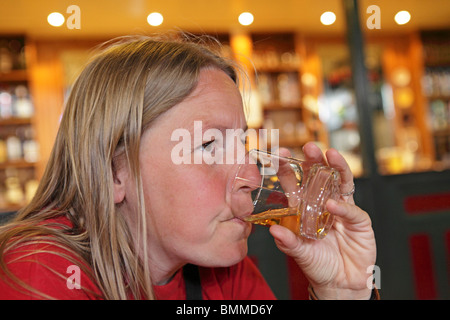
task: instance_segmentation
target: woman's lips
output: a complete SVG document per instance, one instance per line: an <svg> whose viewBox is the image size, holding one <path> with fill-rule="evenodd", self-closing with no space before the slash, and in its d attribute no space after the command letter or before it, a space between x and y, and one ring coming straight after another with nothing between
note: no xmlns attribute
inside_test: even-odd
<svg viewBox="0 0 450 320"><path fill-rule="evenodd" d="M248 226L250 223L245 221L243 218L245 217L243 216L239 217L235 217L229 220L229 221L237 223L244 226Z"/></svg>
<svg viewBox="0 0 450 320"><path fill-rule="evenodd" d="M248 223L245 221L245 217L249 216L250 214L251 216L251 212L241 215L237 215L237 216L235 215L231 217L230 218L225 220L226 221L235 221L239 222Z"/></svg>

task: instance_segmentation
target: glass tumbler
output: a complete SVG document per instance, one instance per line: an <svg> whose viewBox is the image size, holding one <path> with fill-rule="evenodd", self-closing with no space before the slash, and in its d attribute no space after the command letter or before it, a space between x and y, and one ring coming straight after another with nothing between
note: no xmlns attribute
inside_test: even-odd
<svg viewBox="0 0 450 320"><path fill-rule="evenodd" d="M264 151L253 149L247 153L245 159L239 166L233 183L234 203L236 210L246 211L241 219L254 224L267 225L279 224L288 228L299 236L315 240L324 238L333 224L333 215L326 210L326 203L328 199L340 199L339 187L340 183L340 176L338 171L330 167L304 160L300 160L281 156ZM249 209L250 196L253 209Z"/></svg>

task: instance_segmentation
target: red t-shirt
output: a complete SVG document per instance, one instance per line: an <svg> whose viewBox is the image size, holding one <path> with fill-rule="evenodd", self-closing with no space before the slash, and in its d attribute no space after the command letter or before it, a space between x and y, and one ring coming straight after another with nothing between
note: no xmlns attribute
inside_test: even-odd
<svg viewBox="0 0 450 320"><path fill-rule="evenodd" d="M14 282L0 271L0 299L44 299L48 298L61 299L102 299L102 294L99 288L82 270L79 263L70 259L73 255L67 250L50 243L28 244L18 248L14 248L5 255L5 260L10 271L19 279L25 283L27 287L45 295L43 296L21 288L20 286L10 284ZM274 295L255 265L246 257L243 261L233 266L225 268L199 268L203 298L216 300L225 299L236 299L240 300L253 299L275 299ZM185 284L181 270L179 270L168 284L153 287L157 299L165 300L186 299ZM64 256L56 254L61 252Z"/></svg>
<svg viewBox="0 0 450 320"><path fill-rule="evenodd" d="M200 267L199 270L203 299L208 300L273 300L275 297L270 288L259 271L247 256L243 261L233 266L225 268L206 268ZM182 300L186 299L185 285L182 272L179 270L168 284L153 287L157 299L172 300Z"/></svg>

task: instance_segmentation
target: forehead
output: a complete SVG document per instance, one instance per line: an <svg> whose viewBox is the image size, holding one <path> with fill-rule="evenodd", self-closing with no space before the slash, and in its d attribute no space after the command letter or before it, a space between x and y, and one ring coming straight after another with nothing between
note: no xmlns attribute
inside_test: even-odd
<svg viewBox="0 0 450 320"><path fill-rule="evenodd" d="M185 127L192 126L194 121L203 121L211 126L218 125L231 128L237 126L242 126L245 121L241 96L237 86L231 78L222 71L215 69L206 69L201 71L199 78L198 84L192 93L184 100L173 108L181 116L179 124Z"/></svg>

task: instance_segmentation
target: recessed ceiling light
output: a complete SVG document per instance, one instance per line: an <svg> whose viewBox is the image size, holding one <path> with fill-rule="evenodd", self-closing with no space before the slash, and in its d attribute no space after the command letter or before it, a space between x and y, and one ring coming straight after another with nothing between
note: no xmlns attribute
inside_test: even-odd
<svg viewBox="0 0 450 320"><path fill-rule="evenodd" d="M64 24L65 20L64 16L61 13L57 12L53 12L48 15L47 20L50 25L55 27L59 27Z"/></svg>
<svg viewBox="0 0 450 320"><path fill-rule="evenodd" d="M154 13L149 14L147 18L147 22L152 26L157 26L161 25L164 19L163 18L162 14L161 14L157 12L152 12Z"/></svg>
<svg viewBox="0 0 450 320"><path fill-rule="evenodd" d="M328 12L325 12L321 15L320 20L323 25L329 25L333 24L336 20L336 14L330 11L326 11Z"/></svg>
<svg viewBox="0 0 450 320"><path fill-rule="evenodd" d="M239 15L238 20L241 25L247 26L252 24L254 20L254 16L249 12L244 12Z"/></svg>
<svg viewBox="0 0 450 320"><path fill-rule="evenodd" d="M402 25L403 25L409 22L411 18L411 16L409 12L407 11L399 11L395 16L394 20L395 20L397 24Z"/></svg>

